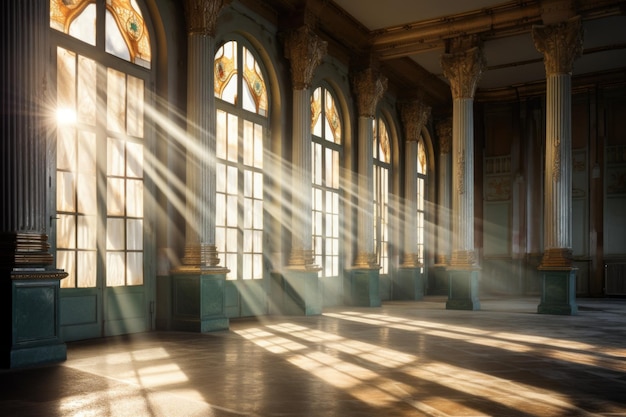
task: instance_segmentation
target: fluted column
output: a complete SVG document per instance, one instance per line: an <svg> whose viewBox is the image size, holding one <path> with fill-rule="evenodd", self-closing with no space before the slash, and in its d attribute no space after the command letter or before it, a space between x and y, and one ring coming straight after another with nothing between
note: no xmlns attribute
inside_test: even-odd
<svg viewBox="0 0 626 417"><path fill-rule="evenodd" d="M450 118L440 122L437 126L437 130L440 147L439 150L439 177L438 186L439 190L438 199L437 256L436 263L440 265L447 265L450 259L451 241L451 223L450 219L451 199L451 177L452 173L451 156L452 124Z"/></svg>
<svg viewBox="0 0 626 417"><path fill-rule="evenodd" d="M452 145L452 176L453 182L452 205L452 252L450 262L451 266L464 267L472 267L476 261L474 251L474 171L473 150L474 146L473 101L474 93L485 66L482 50L478 47L473 47L464 51L442 55L441 61L444 73L451 85L453 100Z"/></svg>
<svg viewBox="0 0 626 417"><path fill-rule="evenodd" d="M47 138L54 120L54 112L44 105L50 93L47 86L48 60L43 58L49 55L47 40L49 28L49 10L47 2L28 0L2 2L2 51L3 61L1 78L2 86L2 114L0 152L0 268L7 270L48 267L53 264L53 258L49 251L47 230L50 221L46 209L47 188L46 169L47 158L46 153Z"/></svg>
<svg viewBox="0 0 626 417"><path fill-rule="evenodd" d="M571 74L574 60L582 54L583 36L582 22L580 17L575 17L566 21L554 24L533 27L532 34L536 49L543 54L547 80L546 95L546 138L544 184L544 254L539 268L542 278L542 287L541 302L538 307L538 313L549 314L576 314L578 310L576 303L576 268L573 261L572 250L572 145L571 122Z"/></svg>
<svg viewBox="0 0 626 417"><path fill-rule="evenodd" d="M220 260L217 256L215 237L215 196L216 180L214 155L215 151L216 117L214 91L214 37L216 21L223 4L223 0L204 1L200 0L185 0L185 6L188 28L187 119L186 204L186 229L185 252L180 270L196 271L200 269L224 269L219 266Z"/></svg>
<svg viewBox="0 0 626 417"><path fill-rule="evenodd" d="M400 108L401 116L404 128L406 142L405 155L405 197L403 225L404 238L403 255L401 267L405 268L420 267L421 265L417 248L417 226L416 222L417 210L417 175L418 143L420 139L421 133L430 116L431 108L419 99L414 101L403 103Z"/></svg>
<svg viewBox="0 0 626 417"><path fill-rule="evenodd" d="M323 41L307 26L303 26L289 33L285 42L285 53L291 64L291 72L293 88L292 178L292 223L291 227L292 247L288 263L290 268L308 270L317 268L313 264L312 237L312 224L311 220L312 212L311 192L312 186L311 115L311 93L310 88L314 72L326 53L327 43Z"/></svg>
<svg viewBox="0 0 626 417"><path fill-rule="evenodd" d="M546 98L546 127L545 172L544 185L545 189L544 216L544 255L541 267L572 267L572 261L572 144L571 121L571 74L574 60L582 54L582 23L579 16L564 22L552 25L533 27L533 38L536 48L543 53L547 79Z"/></svg>
<svg viewBox="0 0 626 417"><path fill-rule="evenodd" d="M373 171L373 126L377 103L382 97L387 87L387 78L369 68L354 75L352 81L357 101L358 119L358 174L357 194L358 202L357 233L357 255L353 265L358 268L378 268L374 246L373 202L374 198Z"/></svg>

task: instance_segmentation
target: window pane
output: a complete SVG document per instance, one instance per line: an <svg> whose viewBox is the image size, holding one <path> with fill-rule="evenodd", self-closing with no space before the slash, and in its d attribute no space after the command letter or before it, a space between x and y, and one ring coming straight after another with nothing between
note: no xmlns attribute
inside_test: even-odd
<svg viewBox="0 0 626 417"><path fill-rule="evenodd" d="M254 161L254 137L253 124L248 121L243 121L243 161L245 165L252 166Z"/></svg>
<svg viewBox="0 0 626 417"><path fill-rule="evenodd" d="M107 129L120 133L125 131L126 99L126 78L124 73L108 68L107 71Z"/></svg>
<svg viewBox="0 0 626 417"><path fill-rule="evenodd" d="M74 37L92 45L96 44L96 4L88 4L85 8L70 24L68 33Z"/></svg>
<svg viewBox="0 0 626 417"><path fill-rule="evenodd" d="M94 174L77 174L77 192L79 197L77 200L78 203L77 212L85 214L95 214L97 209L97 200L96 177Z"/></svg>
<svg viewBox="0 0 626 417"><path fill-rule="evenodd" d="M254 223L253 227L256 229L262 229L263 227L263 205L262 201L258 200L254 200Z"/></svg>
<svg viewBox="0 0 626 417"><path fill-rule="evenodd" d="M124 215L125 204L124 191L125 180L121 179L113 178L109 178L107 181L107 214L109 215L120 216Z"/></svg>
<svg viewBox="0 0 626 417"><path fill-rule="evenodd" d="M57 216L58 218L56 223L57 229L57 248L72 249L76 247L76 219L74 215L66 215L58 214Z"/></svg>
<svg viewBox="0 0 626 417"><path fill-rule="evenodd" d="M143 181L139 180L127 180L126 197L126 215L130 217L143 217Z"/></svg>
<svg viewBox="0 0 626 417"><path fill-rule="evenodd" d="M78 278L77 287L84 288L88 288L95 287L97 282L96 253L95 251L79 251L77 254L77 276Z"/></svg>
<svg viewBox="0 0 626 417"><path fill-rule="evenodd" d="M126 270L127 280L126 285L143 285L143 254L140 252L128 252L126 259Z"/></svg>
<svg viewBox="0 0 626 417"><path fill-rule="evenodd" d="M228 150L227 152L229 161L236 162L238 161L238 143L239 139L238 130L238 117L228 113Z"/></svg>
<svg viewBox="0 0 626 417"><path fill-rule="evenodd" d="M144 81L138 78L128 75L128 100L127 121L128 119L127 128L127 134L138 137L143 137L144 127L143 121L144 119L143 115L144 95Z"/></svg>
<svg viewBox="0 0 626 417"><path fill-rule="evenodd" d="M75 116L76 106L76 85L75 81L76 73L76 54L63 48L57 48L57 111L72 111Z"/></svg>
<svg viewBox="0 0 626 417"><path fill-rule="evenodd" d="M244 229L247 229L252 228L253 222L253 200L251 199L246 199L248 198L244 199L244 204L243 211L244 209L243 220L243 225Z"/></svg>
<svg viewBox="0 0 626 417"><path fill-rule="evenodd" d="M126 176L130 177L139 178L143 178L143 145L139 143L127 142L126 146L127 154L127 163Z"/></svg>
<svg viewBox="0 0 626 417"><path fill-rule="evenodd" d="M109 218L107 221L107 238L106 249L111 250L125 250L125 241L124 236L125 228L124 219L115 219Z"/></svg>
<svg viewBox="0 0 626 417"><path fill-rule="evenodd" d="M105 24L106 28L106 46L105 51L127 61L131 61L130 52L114 16L107 9L106 14L106 20Z"/></svg>
<svg viewBox="0 0 626 417"><path fill-rule="evenodd" d="M238 207L238 201L237 196L228 195L227 198L227 226L232 227L237 227Z"/></svg>
<svg viewBox="0 0 626 417"><path fill-rule="evenodd" d="M77 102L78 100L77 113L78 121L84 123L91 125L95 125L96 121L96 63L92 60L79 55L78 60L78 93Z"/></svg>
<svg viewBox="0 0 626 417"><path fill-rule="evenodd" d="M68 277L60 281L61 288L74 288L76 285L75 257L75 252L73 251L57 250L56 259L57 257L57 266L61 269L68 273Z"/></svg>
<svg viewBox="0 0 626 417"><path fill-rule="evenodd" d="M107 175L123 176L125 172L125 163L124 142L118 139L108 138L107 143Z"/></svg>
<svg viewBox="0 0 626 417"><path fill-rule="evenodd" d="M106 257L106 285L110 287L115 286L123 286L125 283L125 252L107 252Z"/></svg>
<svg viewBox="0 0 626 417"><path fill-rule="evenodd" d="M77 247L80 249L96 249L97 241L97 222L95 216L78 216L77 219L78 224L77 237Z"/></svg>
<svg viewBox="0 0 626 417"><path fill-rule="evenodd" d="M75 200L75 177L73 173L59 171L57 174L57 211L63 211L72 212L76 209Z"/></svg>
<svg viewBox="0 0 626 417"><path fill-rule="evenodd" d="M217 124L216 133L216 157L222 159L226 159L226 154L227 134L226 136L227 128L227 116L224 111L218 110L217 113L216 126Z"/></svg>
<svg viewBox="0 0 626 417"><path fill-rule="evenodd" d="M259 169L263 168L263 152L264 147L263 142L263 129L261 125L255 123L254 130L254 166Z"/></svg>
<svg viewBox="0 0 626 417"><path fill-rule="evenodd" d="M127 219L126 242L126 246L127 250L143 250L143 219Z"/></svg>
<svg viewBox="0 0 626 417"><path fill-rule="evenodd" d="M253 197L257 199L262 199L263 197L263 174L262 174L258 172L254 173L254 186L253 191L254 193Z"/></svg>
<svg viewBox="0 0 626 417"><path fill-rule="evenodd" d="M57 130L57 170L65 170L76 171L76 145L75 134L76 132L74 128L60 127Z"/></svg>

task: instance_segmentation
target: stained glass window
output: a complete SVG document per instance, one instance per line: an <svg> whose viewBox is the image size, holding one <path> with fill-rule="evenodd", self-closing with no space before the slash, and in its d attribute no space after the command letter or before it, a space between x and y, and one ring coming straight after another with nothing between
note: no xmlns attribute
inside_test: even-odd
<svg viewBox="0 0 626 417"><path fill-rule="evenodd" d="M141 11L135 0L50 0L50 27L96 47L96 35L98 26L102 20L104 25L105 41L104 48L108 53L146 68L150 68L151 56L150 37ZM104 13L104 19L99 18L98 13Z"/></svg>
<svg viewBox="0 0 626 417"><path fill-rule="evenodd" d="M313 247L315 255L315 263L323 267L319 274L324 277L339 276L339 248L340 182L341 126L339 114L334 97L329 90L323 87L316 88L311 96L312 150L312 225Z"/></svg>
<svg viewBox="0 0 626 417"><path fill-rule="evenodd" d="M218 252L225 255L224 264L230 271L227 275L228 280L255 280L264 278L263 254L264 216L264 146L267 123L268 102L266 88L260 67L251 51L236 41L229 41L220 47L216 53L214 62L215 76L214 80L217 111L216 161L216 243ZM243 72L239 71L239 62L243 63Z"/></svg>
<svg viewBox="0 0 626 417"><path fill-rule="evenodd" d="M377 260L381 268L381 274L389 274L389 257L388 246L389 238L388 234L389 228L389 206L390 156L390 142L388 128L383 118L379 117L374 121L373 130L373 159L374 167L373 171L374 187L374 201L375 217L374 221L375 233L375 245Z"/></svg>
<svg viewBox="0 0 626 417"><path fill-rule="evenodd" d="M238 105L238 99L241 95L243 109L256 113L262 116L267 116L268 104L266 85L258 63L253 54L244 46L235 41L229 41L220 47L215 56L214 66L215 88L215 96L233 105ZM239 61L241 60L244 71L240 71ZM239 91L239 81L243 82Z"/></svg>

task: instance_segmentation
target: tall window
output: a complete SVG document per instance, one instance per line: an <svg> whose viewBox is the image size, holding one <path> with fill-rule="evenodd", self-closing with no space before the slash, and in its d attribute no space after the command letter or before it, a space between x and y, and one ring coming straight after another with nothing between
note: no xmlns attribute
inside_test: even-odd
<svg viewBox="0 0 626 417"><path fill-rule="evenodd" d="M390 162L391 155L389 135L386 122L380 117L375 120L373 130L373 157L374 201L375 219L374 217L375 236L375 249L378 263L381 267L381 274L389 274L388 234L389 216L389 184Z"/></svg>
<svg viewBox="0 0 626 417"><path fill-rule="evenodd" d="M427 168L427 162L425 149L423 140L421 137L418 143L417 158L417 229L417 247L419 260L423 265L424 261L425 226L425 204L426 190Z"/></svg>
<svg viewBox="0 0 626 417"><path fill-rule="evenodd" d="M339 190L341 143L341 124L339 112L335 100L329 90L323 87L318 87L313 93L311 98L312 156L312 222L313 247L315 255L315 263L322 266L320 276L327 277L339 275L339 234L340 194Z"/></svg>
<svg viewBox="0 0 626 417"><path fill-rule="evenodd" d="M216 194L216 241L218 252L225 254L225 264L230 270L227 279L237 280L263 279L263 245L264 211L263 200L264 184L263 161L264 141L267 125L268 103L266 86L259 64L250 50L236 41L228 41L220 47L215 56L215 95L217 99L216 174L217 179Z"/></svg>
<svg viewBox="0 0 626 417"><path fill-rule="evenodd" d="M98 286L98 261L103 260L105 284L110 287L144 284L144 151L145 141L144 114L145 86L148 79L151 55L148 32L140 10L134 0L50 0L50 27L58 31L56 52L57 112L58 116L56 169L57 249L57 265L69 273L69 277L61 282L63 288L85 288ZM105 33L101 41L97 33Z"/></svg>

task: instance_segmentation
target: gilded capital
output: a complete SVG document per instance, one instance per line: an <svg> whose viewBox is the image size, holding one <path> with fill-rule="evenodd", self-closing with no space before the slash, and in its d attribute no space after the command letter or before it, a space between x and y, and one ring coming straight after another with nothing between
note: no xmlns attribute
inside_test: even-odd
<svg viewBox="0 0 626 417"><path fill-rule="evenodd" d="M583 47L583 35L582 20L579 15L566 21L556 24L550 25L534 26L532 30L533 41L537 50L543 54L546 73L547 75L562 74L571 74L574 60L582 55Z"/></svg>
<svg viewBox="0 0 626 417"><path fill-rule="evenodd" d="M439 141L440 149L440 154L448 154L451 152L452 132L452 122L450 118L439 121L436 128Z"/></svg>
<svg viewBox="0 0 626 417"><path fill-rule="evenodd" d="M327 51L327 42L320 39L309 26L305 25L289 33L285 40L285 57L290 60L293 87L297 90L303 90L310 87L315 69L321 62Z"/></svg>
<svg viewBox="0 0 626 417"><path fill-rule="evenodd" d="M402 103L400 108L401 116L405 131L406 139L408 141L419 141L422 128L424 127L430 116L431 112L431 107L427 105L421 100L415 100L408 102Z"/></svg>
<svg viewBox="0 0 626 417"><path fill-rule="evenodd" d="M481 47L476 46L461 52L443 54L441 58L441 63L444 75L450 83L453 98L473 98L475 92L478 84L486 65Z"/></svg>
<svg viewBox="0 0 626 417"><path fill-rule="evenodd" d="M376 107L379 101L383 96L387 88L388 82L387 78L370 68L357 73L352 77L352 82L357 101L357 107L359 116L373 118L376 112Z"/></svg>
<svg viewBox="0 0 626 417"><path fill-rule="evenodd" d="M215 33L217 20L219 13L224 5L224 0L185 0L184 3L187 22L188 35L195 34L214 37Z"/></svg>

